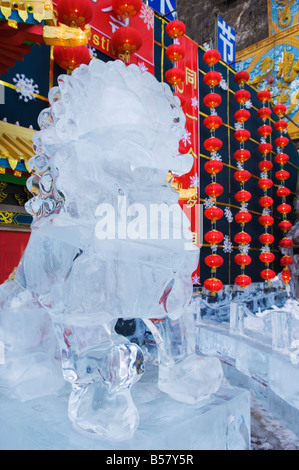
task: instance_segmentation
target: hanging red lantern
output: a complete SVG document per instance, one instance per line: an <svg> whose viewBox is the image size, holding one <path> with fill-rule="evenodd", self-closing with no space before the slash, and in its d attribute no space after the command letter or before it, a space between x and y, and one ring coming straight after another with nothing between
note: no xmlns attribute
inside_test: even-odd
<svg viewBox="0 0 299 470"><path fill-rule="evenodd" d="M290 140L286 137L282 136L277 138L276 137L274 144L278 147L284 147L288 145L289 141Z"/></svg>
<svg viewBox="0 0 299 470"><path fill-rule="evenodd" d="M137 15L140 11L142 7L142 0L112 0L112 8L114 12L115 13L120 16L124 18L130 18Z"/></svg>
<svg viewBox="0 0 299 470"><path fill-rule="evenodd" d="M246 245L250 243L251 241L251 236L247 233L242 231L235 235L234 240L236 244L241 245Z"/></svg>
<svg viewBox="0 0 299 470"><path fill-rule="evenodd" d="M92 18L93 14L93 5L92 0L60 0L57 4L56 9L58 16L58 22L66 25L70 27L77 27L84 28L85 25L89 23Z"/></svg>
<svg viewBox="0 0 299 470"><path fill-rule="evenodd" d="M239 122L243 123L247 121L250 117L250 112L248 110L244 109L239 109L241 110L236 111L234 115L234 119Z"/></svg>
<svg viewBox="0 0 299 470"><path fill-rule="evenodd" d="M258 181L258 186L262 189L264 190L269 189L273 186L273 181L271 179L267 178L263 178Z"/></svg>
<svg viewBox="0 0 299 470"><path fill-rule="evenodd" d="M291 205L284 203L282 204L277 207L277 211L282 214L286 214L290 213L292 209Z"/></svg>
<svg viewBox="0 0 299 470"><path fill-rule="evenodd" d="M250 92L244 89L239 89L241 90L236 91L234 95L234 100L240 104L244 104L249 100L251 96Z"/></svg>
<svg viewBox="0 0 299 470"><path fill-rule="evenodd" d="M260 224L266 227L272 226L274 222L274 218L272 216L268 215L263 215L258 218Z"/></svg>
<svg viewBox="0 0 299 470"><path fill-rule="evenodd" d="M260 261L266 264L268 264L274 261L275 257L273 253L269 252L262 252L259 257Z"/></svg>
<svg viewBox="0 0 299 470"><path fill-rule="evenodd" d="M281 171L277 171L275 174L276 179L278 179L280 181L284 181L290 178L290 173L288 171L284 170L280 170Z"/></svg>
<svg viewBox="0 0 299 470"><path fill-rule="evenodd" d="M237 72L234 76L234 80L237 84L242 85L248 81L250 77L249 73L246 71L239 71L241 72Z"/></svg>
<svg viewBox="0 0 299 470"><path fill-rule="evenodd" d="M166 25L166 32L168 35L170 37L174 39L177 38L179 38L185 35L186 31L186 29L185 24L181 21L177 20L173 20Z"/></svg>
<svg viewBox="0 0 299 470"><path fill-rule="evenodd" d="M130 55L136 53L140 48L142 44L142 38L138 30L130 26L125 26L117 29L113 34L111 38L111 46L116 52L118 56L124 54L127 63Z"/></svg>
<svg viewBox="0 0 299 470"><path fill-rule="evenodd" d="M82 64L88 65L90 61L90 52L87 46L83 46L69 47L58 46L54 46L53 50L53 54L54 60L61 68L70 72Z"/></svg>
<svg viewBox="0 0 299 470"><path fill-rule="evenodd" d="M221 74L215 71L209 71L204 75L203 80L205 84L212 88L220 83L221 79Z"/></svg>
<svg viewBox="0 0 299 470"><path fill-rule="evenodd" d="M205 170L209 173L213 175L218 174L223 168L223 164L221 161L212 159L212 160L207 161L204 166Z"/></svg>
<svg viewBox="0 0 299 470"><path fill-rule="evenodd" d="M291 256L285 255L281 258L280 263L280 265L283 266L288 266L293 264L294 262L293 258Z"/></svg>
<svg viewBox="0 0 299 470"><path fill-rule="evenodd" d="M273 112L276 114L280 117L281 117L286 113L287 107L283 104L278 104L273 107Z"/></svg>
<svg viewBox="0 0 299 470"><path fill-rule="evenodd" d="M291 275L289 269L286 267L285 267L282 272L282 278L286 285L288 285L289 281L290 281Z"/></svg>
<svg viewBox="0 0 299 470"><path fill-rule="evenodd" d="M263 143L258 146L258 151L263 154L265 155L266 154L270 153L272 151L273 147L271 144L267 143Z"/></svg>
<svg viewBox="0 0 299 470"><path fill-rule="evenodd" d="M219 94L215 93L210 93L205 96L204 95L203 101L205 105L206 106L213 109L221 104L222 100L221 96Z"/></svg>
<svg viewBox="0 0 299 470"><path fill-rule="evenodd" d="M203 122L204 126L210 130L213 131L219 128L222 124L222 120L220 116L216 115L210 115L206 117Z"/></svg>
<svg viewBox="0 0 299 470"><path fill-rule="evenodd" d="M244 288L248 286L252 283L252 280L248 275L242 274L236 277L234 281L236 285L237 285L242 288Z"/></svg>
<svg viewBox="0 0 299 470"><path fill-rule="evenodd" d="M219 139L215 137L210 137L204 141L204 146L207 151L211 152L215 152L221 149L223 142Z"/></svg>
<svg viewBox="0 0 299 470"><path fill-rule="evenodd" d="M264 196L259 199L259 203L262 207L267 208L273 205L273 201L274 202L272 198L268 196Z"/></svg>
<svg viewBox="0 0 299 470"><path fill-rule="evenodd" d="M185 75L184 71L178 68L171 68L165 73L165 77L166 81L172 85L172 86L176 86L181 83L183 82Z"/></svg>
<svg viewBox="0 0 299 470"><path fill-rule="evenodd" d="M291 248L293 246L293 242L292 239L286 237L282 238L279 242L279 247L282 248Z"/></svg>
<svg viewBox="0 0 299 470"><path fill-rule="evenodd" d="M219 255L215 254L212 254L205 257L205 264L209 267L214 269L219 267L222 266L223 262L224 262L223 258Z"/></svg>
<svg viewBox="0 0 299 470"><path fill-rule="evenodd" d="M205 191L207 195L214 198L214 197L218 197L222 194L224 190L223 186L218 183L211 183L205 187Z"/></svg>
<svg viewBox="0 0 299 470"><path fill-rule="evenodd" d="M280 131L285 130L287 128L288 124L285 120L279 120L274 123L274 126L275 130Z"/></svg>
<svg viewBox="0 0 299 470"><path fill-rule="evenodd" d="M242 253L238 253L234 258L234 260L239 266L244 267L250 264L252 260L250 256L246 254Z"/></svg>
<svg viewBox="0 0 299 470"><path fill-rule="evenodd" d="M267 125L262 125L264 126L260 126L257 130L259 135L265 137L266 137L272 133L272 127Z"/></svg>
<svg viewBox="0 0 299 470"><path fill-rule="evenodd" d="M221 59L221 55L219 51L218 50L210 49L211 50L207 50L203 55L203 60L207 65L211 66L217 64Z"/></svg>
<svg viewBox="0 0 299 470"><path fill-rule="evenodd" d="M264 270L260 273L262 278L265 280L270 281L268 280L275 279L273 278L277 275L276 274L273 270L269 269L266 269Z"/></svg>
<svg viewBox="0 0 299 470"><path fill-rule="evenodd" d="M243 142L247 141L250 137L251 135L249 131L245 129L239 129L241 130L237 130L234 134L234 137L237 141L242 142Z"/></svg>
<svg viewBox="0 0 299 470"><path fill-rule="evenodd" d="M249 191L243 190L241 190L237 192L234 197L235 197L236 201L243 203L248 202L251 198L251 193Z"/></svg>
<svg viewBox="0 0 299 470"><path fill-rule="evenodd" d="M204 237L207 242L208 243L212 245L221 243L223 241L224 237L223 233L217 230L213 229L205 234Z"/></svg>
<svg viewBox="0 0 299 470"><path fill-rule="evenodd" d="M185 52L184 47L179 44L172 44L166 48L165 54L168 59L172 62L176 62L181 60L184 58L185 54Z"/></svg>
<svg viewBox="0 0 299 470"><path fill-rule="evenodd" d="M250 213L245 211L239 211L235 216L235 221L239 224L243 225L246 223L250 222L252 219L252 217Z"/></svg>
<svg viewBox="0 0 299 470"><path fill-rule="evenodd" d="M251 158L251 153L246 149L238 149L234 154L234 156L235 160L240 162L243 163Z"/></svg>
<svg viewBox="0 0 299 470"><path fill-rule="evenodd" d="M248 181L251 177L251 173L249 171L245 170L239 170L235 172L234 175L235 180L243 184L244 183Z"/></svg>
<svg viewBox="0 0 299 470"><path fill-rule="evenodd" d="M265 103L265 102L270 100L271 98L271 92L267 90L262 90L258 92L256 96L258 100L259 101Z"/></svg>
<svg viewBox="0 0 299 470"><path fill-rule="evenodd" d="M212 207L208 208L207 208L204 213L205 217L212 221L212 223L214 223L218 220L220 220L223 216L224 215L223 210L215 206Z"/></svg>
<svg viewBox="0 0 299 470"><path fill-rule="evenodd" d="M292 226L291 222L287 221L288 220L284 220L282 221L278 224L278 228L283 231L289 231L292 227Z"/></svg>
<svg viewBox="0 0 299 470"><path fill-rule="evenodd" d="M273 167L273 165L271 161L267 160L261 160L263 161L259 162L259 165L258 165L261 172L266 172L270 171Z"/></svg>
<svg viewBox="0 0 299 470"><path fill-rule="evenodd" d="M220 291L223 287L223 283L218 279L214 278L210 278L204 281L204 287L214 295L215 293Z"/></svg>
<svg viewBox="0 0 299 470"><path fill-rule="evenodd" d="M257 116L263 120L264 120L268 119L271 115L272 113L271 109L266 107L261 107L263 108L258 109L257 114Z"/></svg>
<svg viewBox="0 0 299 470"><path fill-rule="evenodd" d="M289 156L288 155L284 153L280 153L275 156L275 162L281 165L282 165L286 164L289 160Z"/></svg>
<svg viewBox="0 0 299 470"><path fill-rule="evenodd" d="M277 192L277 196L280 197L285 197L289 196L291 192L290 189L283 186L279 188L278 188Z"/></svg>
<svg viewBox="0 0 299 470"><path fill-rule="evenodd" d="M260 235L259 240L262 244L267 245L272 244L274 241L274 237L273 235L268 233L263 233L265 234Z"/></svg>

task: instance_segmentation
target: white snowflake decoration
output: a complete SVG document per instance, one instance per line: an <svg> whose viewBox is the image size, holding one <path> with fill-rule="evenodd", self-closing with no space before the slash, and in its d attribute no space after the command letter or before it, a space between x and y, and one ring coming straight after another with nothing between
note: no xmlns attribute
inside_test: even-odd
<svg viewBox="0 0 299 470"><path fill-rule="evenodd" d="M265 245L263 247L262 245L261 252L262 253L269 252L269 246Z"/></svg>
<svg viewBox="0 0 299 470"><path fill-rule="evenodd" d="M271 210L268 208L263 208L262 215L271 215Z"/></svg>
<svg viewBox="0 0 299 470"><path fill-rule="evenodd" d="M243 129L244 126L243 125L241 122L236 122L234 125L234 127L236 131L239 130Z"/></svg>
<svg viewBox="0 0 299 470"><path fill-rule="evenodd" d="M142 74L143 73L144 73L148 71L148 69L145 64L144 62L140 62L139 64L138 62L138 66Z"/></svg>
<svg viewBox="0 0 299 470"><path fill-rule="evenodd" d="M218 248L219 247L215 244L213 244L210 246L212 253L216 253Z"/></svg>
<svg viewBox="0 0 299 470"><path fill-rule="evenodd" d="M244 103L245 108L247 109L251 109L253 105L251 99L248 100L248 101Z"/></svg>
<svg viewBox="0 0 299 470"><path fill-rule="evenodd" d="M211 49L211 47L209 43L205 42L202 46L205 51L207 51Z"/></svg>
<svg viewBox="0 0 299 470"><path fill-rule="evenodd" d="M240 210L246 212L248 212L248 208L246 207L248 207L248 203L242 203L240 207Z"/></svg>
<svg viewBox="0 0 299 470"><path fill-rule="evenodd" d="M224 211L225 216L227 220L229 223L233 222L233 215L229 207L226 207Z"/></svg>
<svg viewBox="0 0 299 470"><path fill-rule="evenodd" d="M277 153L282 153L283 151L284 150L280 147L277 147Z"/></svg>
<svg viewBox="0 0 299 470"><path fill-rule="evenodd" d="M215 152L211 152L211 159L214 160L222 161L222 157L216 150Z"/></svg>
<svg viewBox="0 0 299 470"><path fill-rule="evenodd" d="M237 163L237 166L238 170L243 170L244 169L243 166L243 162L242 164L239 160Z"/></svg>
<svg viewBox="0 0 299 470"><path fill-rule="evenodd" d="M198 284L200 283L200 279L198 275L196 273L193 277L192 275L192 280L193 284Z"/></svg>
<svg viewBox="0 0 299 470"><path fill-rule="evenodd" d="M211 108L210 111L210 115L218 115L218 114L215 108Z"/></svg>
<svg viewBox="0 0 299 470"><path fill-rule="evenodd" d="M204 201L204 205L205 209L212 207L213 207L214 203L213 199L210 196L209 198L205 198Z"/></svg>
<svg viewBox="0 0 299 470"><path fill-rule="evenodd" d="M190 177L190 187L195 187L193 186L199 187L199 177L196 172L195 175L191 176Z"/></svg>
<svg viewBox="0 0 299 470"><path fill-rule="evenodd" d="M224 236L223 245L223 251L226 253L231 253L233 250L233 246L231 241L230 240L228 235L226 235Z"/></svg>
<svg viewBox="0 0 299 470"><path fill-rule="evenodd" d="M250 248L250 244L246 244L244 245L239 245L239 248L238 246L240 253L242 253L248 255Z"/></svg>
<svg viewBox="0 0 299 470"><path fill-rule="evenodd" d="M141 10L139 17L143 20L146 25L148 30L153 29L154 25L154 14L152 9L147 6L143 4Z"/></svg>
<svg viewBox="0 0 299 470"><path fill-rule="evenodd" d="M189 132L185 127L185 129L181 138L181 140L183 141L185 148L187 145L187 143L191 144L191 132Z"/></svg>
<svg viewBox="0 0 299 470"><path fill-rule="evenodd" d="M218 86L222 89L225 90L229 89L228 88L227 82L226 81L223 77L221 73L220 76L221 74L221 80Z"/></svg>
<svg viewBox="0 0 299 470"><path fill-rule="evenodd" d="M19 92L19 100L24 99L24 102L27 102L36 98L35 97L34 95L39 93L38 85L34 84L34 83L33 79L30 79L26 78L24 74L16 74L16 77L12 78L15 84L15 89L18 94Z"/></svg>
<svg viewBox="0 0 299 470"><path fill-rule="evenodd" d="M191 99L191 105L194 109L198 109L199 103L199 102L197 98L198 97L194 97L192 98Z"/></svg>
<svg viewBox="0 0 299 470"><path fill-rule="evenodd" d="M260 176L263 180L264 179L268 177L268 175L266 171L262 172L261 171Z"/></svg>

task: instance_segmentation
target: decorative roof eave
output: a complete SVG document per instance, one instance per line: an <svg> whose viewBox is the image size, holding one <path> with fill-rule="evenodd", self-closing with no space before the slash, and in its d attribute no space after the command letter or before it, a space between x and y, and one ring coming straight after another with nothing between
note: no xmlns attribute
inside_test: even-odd
<svg viewBox="0 0 299 470"><path fill-rule="evenodd" d="M23 162L28 173L32 173L27 161L33 156L32 141L33 136L36 131L2 121L0 121L0 158L7 159L9 166L14 171L19 163Z"/></svg>
<svg viewBox="0 0 299 470"><path fill-rule="evenodd" d="M25 23L29 20L31 23L32 19L40 23L43 21L49 21L54 19L54 14L52 0L31 0L30 2L21 0L19 0L15 3L7 0L0 0L0 12L4 17L6 21L12 21L16 22L20 21Z"/></svg>

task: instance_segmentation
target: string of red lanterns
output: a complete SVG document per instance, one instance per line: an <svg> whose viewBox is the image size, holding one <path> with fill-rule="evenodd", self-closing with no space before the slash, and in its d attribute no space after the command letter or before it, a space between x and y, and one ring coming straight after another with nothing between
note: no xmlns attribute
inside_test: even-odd
<svg viewBox="0 0 299 470"><path fill-rule="evenodd" d="M204 287L213 295L222 290L223 284L221 280L217 279L216 274L217 269L222 265L224 261L222 257L216 253L217 249L217 245L223 241L224 237L223 233L216 229L216 223L223 217L224 213L217 205L217 197L221 196L224 190L223 186L216 182L216 176L223 168L223 163L218 157L217 151L221 149L223 144L221 140L215 136L215 132L222 124L222 118L216 114L215 108L221 104L221 96L214 92L214 87L220 83L222 75L213 69L222 57L217 50L212 49L205 52L203 56L203 60L211 69L204 75L203 82L210 88L210 92L203 99L204 103L210 110L210 114L204 120L203 124L210 132L210 137L204 141L204 147L210 154L210 159L204 165L205 171L211 175L211 183L206 186L205 192L210 198L212 205L205 210L204 214L207 219L211 221L211 230L205 234L205 241L211 245L212 254L205 257L205 263L211 270L211 277L204 281Z"/></svg>
<svg viewBox="0 0 299 470"><path fill-rule="evenodd" d="M292 207L286 203L286 197L290 194L290 190L285 185L285 181L290 177L290 173L284 169L284 165L288 162L289 156L284 152L284 148L289 143L289 139L283 135L283 133L287 127L287 120L282 119L287 109L284 104L278 104L273 107L273 111L280 119L274 123L274 129L280 132L280 137L275 139L275 144L281 151L276 155L275 160L280 166L280 170L275 173L275 177L281 183L277 191L277 195L282 198L282 203L277 207L277 211L282 215L282 220L278 225L279 229L283 232L283 237L279 242L279 246L283 249L292 247L293 243L292 239L288 238L287 235L288 231L292 228L292 224L287 219L287 214L291 213ZM291 276L288 266L293 264L293 258L287 255L283 255L280 261L280 265L283 267L282 278L286 285L289 283Z"/></svg>
<svg viewBox="0 0 299 470"><path fill-rule="evenodd" d="M274 237L268 232L268 228L272 226L274 222L274 218L270 214L270 209L273 205L273 199L268 194L268 190L273 186L273 182L268 173L274 167L271 161L267 159L273 148L271 144L266 141L267 137L271 135L272 131L272 127L266 124L267 119L271 116L272 110L266 106L266 102L271 99L271 93L267 90L262 90L257 93L257 99L262 103L262 107L258 110L257 114L263 123L258 129L258 133L262 139L262 143L259 145L258 150L262 155L262 159L259 164L259 168L261 172L261 178L258 183L259 187L263 190L263 195L259 200L259 204L263 209L262 214L259 218L259 223L264 227L265 233L260 236L259 240L264 246L259 257L260 261L265 264L265 268L261 272L261 277L269 283L277 274L268 266L273 262L275 258L274 254L270 250L269 245L274 242Z"/></svg>
<svg viewBox="0 0 299 470"><path fill-rule="evenodd" d="M185 56L185 52L184 47L180 45L179 39L184 36L186 31L185 24L181 21L177 20L173 20L166 25L166 34L173 39L173 43L166 48L165 53L166 57L173 63L173 67L165 72L165 77L166 81L171 85L175 87L184 81L185 74L183 70L178 68L178 61L182 60Z"/></svg>
<svg viewBox="0 0 299 470"><path fill-rule="evenodd" d="M250 92L244 89L244 84L248 82L249 78L249 73L245 71L235 73L234 80L239 86L239 90L235 92L234 97L235 101L240 104L240 108L234 115L235 120L239 123L239 129L235 131L234 138L240 143L240 148L234 153L234 157L238 163L238 170L234 174L234 179L240 183L240 190L234 195L237 202L241 203L239 211L235 217L235 221L241 225L241 231L234 238L235 243L239 244L239 252L234 258L235 263L240 266L241 273L235 279L235 284L243 289L251 284L252 280L249 276L245 274L245 267L251 263L251 257L246 253L247 247L251 241L250 235L244 231L245 224L249 222L252 217L245 207L245 205L251 198L251 193L245 190L245 184L251 177L251 173L244 168L244 164L251 156L250 152L244 148L244 144L251 136L249 131L245 128L244 124L250 117L250 112L245 109L245 104L250 98Z"/></svg>

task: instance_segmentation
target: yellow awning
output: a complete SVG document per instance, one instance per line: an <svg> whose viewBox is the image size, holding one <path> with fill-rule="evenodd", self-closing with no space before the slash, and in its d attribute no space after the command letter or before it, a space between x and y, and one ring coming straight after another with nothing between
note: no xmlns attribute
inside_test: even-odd
<svg viewBox="0 0 299 470"><path fill-rule="evenodd" d="M28 160L32 157L34 153L32 147L32 137L36 131L2 121L0 121L0 158L6 158L8 161L10 167L14 170L19 162L23 161L26 168L30 174L31 171L28 165Z"/></svg>

